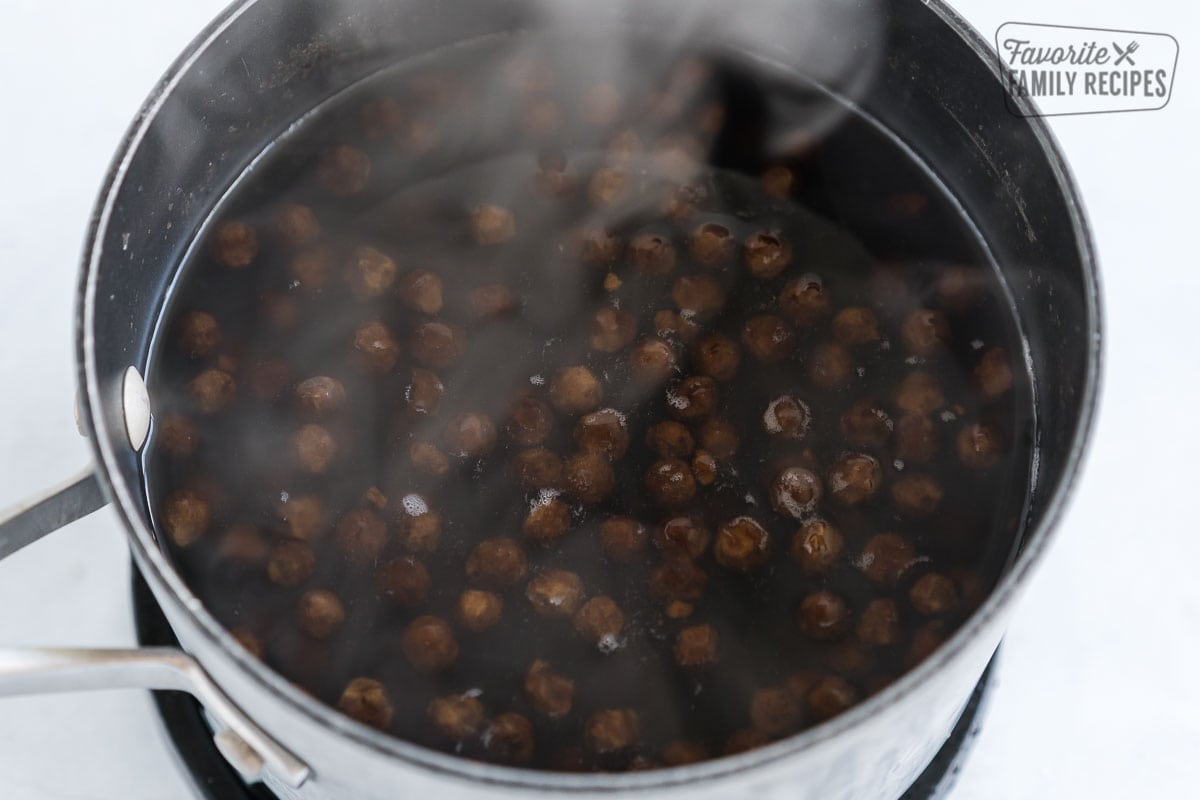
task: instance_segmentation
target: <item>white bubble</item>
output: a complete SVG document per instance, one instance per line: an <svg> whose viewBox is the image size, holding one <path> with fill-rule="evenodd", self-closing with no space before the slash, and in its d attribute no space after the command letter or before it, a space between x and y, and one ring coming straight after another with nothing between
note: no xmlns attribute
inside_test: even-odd
<svg viewBox="0 0 1200 800"><path fill-rule="evenodd" d="M556 490L543 488L539 490L537 495L530 504L530 510L546 506L561 494Z"/></svg>
<svg viewBox="0 0 1200 800"><path fill-rule="evenodd" d="M416 494L408 494L402 500L402 505L408 515L416 517L427 514L429 510L427 504L421 496Z"/></svg>

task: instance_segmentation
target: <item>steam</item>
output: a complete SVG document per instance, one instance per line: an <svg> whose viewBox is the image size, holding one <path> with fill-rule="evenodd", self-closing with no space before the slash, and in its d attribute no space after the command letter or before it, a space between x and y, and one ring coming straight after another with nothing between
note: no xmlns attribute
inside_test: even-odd
<svg viewBox="0 0 1200 800"><path fill-rule="evenodd" d="M588 364L607 387L603 405L629 412L629 429L640 443L648 418L666 403L687 404L665 386L641 386L619 372L627 355L605 359L589 349L588 325L599 305L616 305L638 317L642 337L663 301L664 286L641 288L629 266L613 267L626 281L622 293L597 297L595 275L581 273L577 236L584 230L620 230L623 249L636 233L659 232L685 249L681 233L708 219L723 219L743 237L755 222L756 208L713 188L714 161L761 197L759 175L766 167L801 157L839 124L872 81L885 17L875 0L853 3L825 0L614 0L536 0L527 32L450 47L385 75L379 86L401 85L396 126L373 140L362 132L360 95L314 122L370 151L375 186L359 198L331 199L308 173L282 182L250 209L235 193L227 210L266 232L276 202L310 202L323 215L319 245L341 255L365 244L394 255L401 275L417 268L439 274L446 282L445 318L471 327L463 299L482 282L504 283L522 298L518 316L473 327L462 360L444 374L447 394L438 412L419 416L405 408L405 386L413 362L407 347L416 313L402 308L395 287L384 297L349 303L337 262L324 290L290 277L279 249L264 232L256 270L285 280L269 290L297 307L301 322L260 350L254 341L232 362L244 400L256 360L272 347L285 349L298 381L321 373L338 377L353 400L353 416L329 424L342 452L327 481L296 472L288 443L294 421L289 386L275 405L258 405L224 431L226 453L209 452L205 466L219 481L277 484L255 520L270 537L287 535L274 521L278 499L320 492L327 508L320 548L333 548L331 526L373 486L381 485L391 510L415 519L433 511L449 519L441 552L465 549L487 536L519 536L524 513L558 499L557 489L520 494L508 473L514 449L501 437L492 457L454 467L445 479L418 474L408 455L408 442L442 443L447 422L460 412L486 413L501 430L515 398L530 391L543 398L559 367ZM248 337L268 328L242 278L221 271L202 296L230 329ZM404 351L394 375L366 377L350 346L356 325L383 318ZM553 551L530 551L531 566L576 568L594 593L620 594L597 567L589 536L575 534ZM499 248L471 242L471 211L483 203L515 211L516 239ZM462 580L461 554L428 565L435 573L430 612L449 618ZM260 607L241 585L219 600L222 619L252 617L268 631L293 605ZM361 641L337 653L328 674L304 674L324 699L335 699L346 677L361 673ZM348 628L368 637L387 614L366 601L352 610ZM539 658L537 637L510 618L515 663ZM316 580L341 588L350 580L340 559L321 560ZM563 413L548 447L569 457L575 419ZM856 245L829 235L824 246L850 264L867 261ZM400 719L424 720L424 700L417 694L396 698ZM617 661L637 629L633 620L622 638L604 637L599 648ZM541 176L575 188L564 200L530 188ZM189 398L162 385L158 405L187 409ZM302 147L342 143L302 129L295 142ZM267 661L289 667L286 637ZM593 525L592 512L576 506L572 526ZM611 197L599 177L607 169L621 178ZM624 488L618 503L639 503L641 490ZM798 213L786 223L806 231L816 224ZM776 91L800 80L822 90ZM791 209L781 201L766 216L782 220ZM238 487L247 503L257 502L256 486ZM627 468L637 487L648 464ZM697 198L705 213L676 213ZM213 552L214 575L225 556ZM471 690L496 694L496 685ZM212 576L195 569L201 584Z"/></svg>
<svg viewBox="0 0 1200 800"><path fill-rule="evenodd" d="M637 228L641 221L659 219L676 196L695 191L710 161L723 160L753 170L803 155L843 119L848 107L868 88L878 66L874 59L886 16L875 2L849 3L820 0L752 0L748 2L633 0L599 3L582 0L539 0L531 5L530 32L488 44L488 54L464 76L438 76L436 59L414 95L421 102L408 106L410 141L434 131L430 159L445 168L431 173L428 193L450 192L485 203L522 210L517 224L526 238L560 239L558 251L538 252L523 310L526 322L545 332L544 350L560 365L587 361L586 337L576 336L590 309L575 280L560 278L574 254L565 232ZM474 347L459 371L462 396L494 397L497 408L478 409L502 414L505 399L489 394L499 382L511 393L554 377L541 353L523 352L521 339L500 327L486 347ZM523 199L538 167L530 150L563 160L562 179L579 183L578 194L588 194L600 169L617 170L627 185L616 201L575 206L574 217L565 220L558 209L542 210ZM503 152L515 142L520 153L493 159L487 169L459 169L488 153ZM823 87L823 91L778 92L766 82L795 85L796 79ZM752 141L734 139L731 132L743 125L756 133ZM636 404L642 399L625 390L619 400ZM436 437L432 420L418 436ZM403 192L423 191L421 185L408 185ZM386 205L381 217L396 213Z"/></svg>
<svg viewBox="0 0 1200 800"><path fill-rule="evenodd" d="M666 64L700 50L719 48L727 53L737 53L819 85L853 103L867 90L877 71L881 39L885 36L887 15L880 1L844 2L837 0L749 0L733 3L722 0L617 0L600 4L587 0L540 0L537 4L545 30L569 34L606 29L617 32L604 36L599 47L588 52L588 67L596 76L628 91L647 79L638 62L627 59L628 31L650 35ZM783 158L816 141L840 120L845 111L841 104L824 102L800 108L777 107L768 139L770 157Z"/></svg>

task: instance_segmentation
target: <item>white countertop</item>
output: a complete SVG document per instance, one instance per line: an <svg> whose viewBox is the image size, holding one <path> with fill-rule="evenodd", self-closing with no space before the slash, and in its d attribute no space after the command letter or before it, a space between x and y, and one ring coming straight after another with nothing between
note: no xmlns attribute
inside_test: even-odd
<svg viewBox="0 0 1200 800"><path fill-rule="evenodd" d="M1069 2L1062 0L960 1L953 4L988 37L1006 20L1168 32L1183 44L1173 100L1164 111L1055 119L1053 123L1086 199L1101 254L1107 302L1107 382L1099 428L1085 475L1056 543L1012 623L985 727L954 796L958 800L1009 800L1013 798L1169 798L1195 796L1194 760L1200 752L1200 526L1196 521L1196 460L1200 458L1198 314L1200 283L1195 242L1200 174L1195 138L1200 119L1200 79L1191 56L1200 31L1200 11L1172 0ZM83 467L89 456L73 425L72 315L76 263L92 202L120 136L160 73L225 1L79 0L8 0L0 5L0 79L4 87L0 145L0 507L30 494ZM132 691L0 700L0 796L6 800L182 798L186 791L158 735L147 697ZM127 552L113 514L105 510L0 564L0 644L117 645L132 643Z"/></svg>

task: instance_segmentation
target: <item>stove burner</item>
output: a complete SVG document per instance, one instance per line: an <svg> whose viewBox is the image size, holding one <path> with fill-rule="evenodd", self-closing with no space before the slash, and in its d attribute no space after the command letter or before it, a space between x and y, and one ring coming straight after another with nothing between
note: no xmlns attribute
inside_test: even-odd
<svg viewBox="0 0 1200 800"><path fill-rule="evenodd" d="M247 786L218 752L200 706L190 695L177 692L154 692L154 701L178 761L184 768L198 800L279 800L276 796L261 785ZM982 727L983 712L990 693L996 656L982 676L950 737L929 766L900 800L946 800ZM177 646L177 640L148 587L135 567L132 587L136 627L139 643L146 646Z"/></svg>

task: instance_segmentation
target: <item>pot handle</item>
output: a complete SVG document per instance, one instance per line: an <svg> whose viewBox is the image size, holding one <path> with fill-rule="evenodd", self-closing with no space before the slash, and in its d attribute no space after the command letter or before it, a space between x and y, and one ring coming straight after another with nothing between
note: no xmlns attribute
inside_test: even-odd
<svg viewBox="0 0 1200 800"><path fill-rule="evenodd" d="M92 467L72 479L12 508L0 511L0 560L62 527L94 512L109 502ZM140 451L147 439L151 424L151 404L144 380L136 367L130 366L124 372L121 389L121 408L128 442L134 451ZM75 425L81 436L88 436L80 411L81 396L77 395L75 406Z"/></svg>
<svg viewBox="0 0 1200 800"><path fill-rule="evenodd" d="M120 650L70 649L0 649L0 697L104 689L130 688L187 692L193 695L217 722L214 740L225 759L249 781L257 781L267 772L293 788L301 787L311 774L308 767L259 728L232 703L191 656L176 648L153 648ZM108 501L93 470L89 469L67 482L0 514L0 560L54 531L103 507Z"/></svg>
<svg viewBox="0 0 1200 800"><path fill-rule="evenodd" d="M265 772L297 789L310 777L309 768L271 738L239 710L217 687L194 658L175 648L124 649L0 649L0 697L50 693L129 688L188 692L194 696L220 724L213 740L224 757L249 781L260 780Z"/></svg>
<svg viewBox="0 0 1200 800"><path fill-rule="evenodd" d="M17 506L0 512L0 561L48 534L97 510L109 503L93 470L89 468L71 479Z"/></svg>

